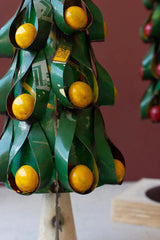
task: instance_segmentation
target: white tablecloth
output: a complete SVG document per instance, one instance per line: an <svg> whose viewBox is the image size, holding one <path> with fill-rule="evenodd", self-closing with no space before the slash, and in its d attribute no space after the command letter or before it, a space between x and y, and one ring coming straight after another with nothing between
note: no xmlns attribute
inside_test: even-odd
<svg viewBox="0 0 160 240"><path fill-rule="evenodd" d="M160 229L146 227L126 224L116 223L111 221L111 203L112 199L122 191L133 184L125 182L122 186L114 186L106 185L102 187L98 188L90 194L83 196L73 193L71 195L72 204L75 223L77 235L77 240L147 240L160 240ZM35 194L31 196L22 196L15 193L14 192L4 188L0 188L0 240L37 240L38 238L39 225L41 202L41 194Z"/></svg>

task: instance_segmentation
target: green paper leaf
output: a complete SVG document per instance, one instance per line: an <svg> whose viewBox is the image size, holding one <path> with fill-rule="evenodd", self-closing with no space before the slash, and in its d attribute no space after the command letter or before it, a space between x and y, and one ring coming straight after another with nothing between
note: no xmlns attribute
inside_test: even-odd
<svg viewBox="0 0 160 240"><path fill-rule="evenodd" d="M12 160L15 156L24 143L27 137L31 126L27 122L23 121L15 121L14 119L13 124L14 130L13 135L13 139L12 146L10 152L10 163Z"/></svg>
<svg viewBox="0 0 160 240"><path fill-rule="evenodd" d="M104 105L113 105L115 100L114 91L114 85L112 80L110 76L106 70L97 62L95 63L97 70L97 79L99 90L98 104L101 106Z"/></svg>
<svg viewBox="0 0 160 240"><path fill-rule="evenodd" d="M3 77L0 81L0 113L2 114L6 113L7 109L6 108L7 99L9 92L10 91L13 79L16 70L17 64L18 55L16 54L13 61L11 66L9 70Z"/></svg>
<svg viewBox="0 0 160 240"><path fill-rule="evenodd" d="M59 123L59 125L56 138L55 147L55 155L56 167L58 174L58 178L60 182L64 188L65 191L72 191L68 179L68 166L69 156L71 149L72 144L75 133L76 125L76 117L70 112L63 112L61 115Z"/></svg>
<svg viewBox="0 0 160 240"><path fill-rule="evenodd" d="M89 51L88 44L88 40L86 34L83 32L81 32L76 34L74 39L72 53L72 57L76 60L81 64L88 68L91 68L91 61Z"/></svg>
<svg viewBox="0 0 160 240"><path fill-rule="evenodd" d="M14 53L14 49L13 46L10 41L9 36L9 31L11 24L13 20L13 18L11 18L0 30L0 57L13 57Z"/></svg>
<svg viewBox="0 0 160 240"><path fill-rule="evenodd" d="M147 9L152 9L154 5L154 2L150 0L143 0L143 3Z"/></svg>
<svg viewBox="0 0 160 240"><path fill-rule="evenodd" d="M143 70L143 79L147 80L147 79L149 80L154 79L153 72L153 61L155 53L155 44L152 44L150 48L142 62Z"/></svg>
<svg viewBox="0 0 160 240"><path fill-rule="evenodd" d="M160 89L160 80L158 80L153 82L152 82L146 91L143 97L142 98L140 105L141 112L141 116L143 120L144 119L148 118L148 113L150 107L151 107L150 103L151 105L151 102Z"/></svg>
<svg viewBox="0 0 160 240"><path fill-rule="evenodd" d="M6 126L6 128L0 140L0 181L5 182L7 177L7 171L9 159L9 153L11 146L12 139L13 135L13 127L11 119Z"/></svg>
<svg viewBox="0 0 160 240"><path fill-rule="evenodd" d="M54 15L54 19L59 29L66 34L71 34L73 33L73 29L72 29L65 23L64 16L64 1L62 0L51 0L52 5L53 7Z"/></svg>
<svg viewBox="0 0 160 240"><path fill-rule="evenodd" d="M77 137L86 148L88 151L90 155L89 163L88 164L90 165L90 169L92 170L94 178L94 182L91 188L93 190L97 185L99 181L99 174L95 157L94 153L94 147L93 149L94 143L94 135L93 137L94 131L94 125L93 127L94 119L94 112L93 108L89 108L81 111L78 116L77 119L76 135ZM85 154L83 157L85 158Z"/></svg>
<svg viewBox="0 0 160 240"><path fill-rule="evenodd" d="M100 179L99 183L100 185L105 184L116 184L117 182L115 171L115 166L113 156L110 149L107 139L105 135L105 128L102 116L99 110L95 108L94 132L95 140L95 151L99 173Z"/></svg>
<svg viewBox="0 0 160 240"><path fill-rule="evenodd" d="M39 123L35 123L32 127L28 136L29 143L31 147L32 151L33 154L36 160L39 172L40 180L40 182L39 191L45 187L46 189L48 184L51 184L51 180L56 179L55 166L55 162L54 164L52 153L47 140L43 131Z"/></svg>
<svg viewBox="0 0 160 240"><path fill-rule="evenodd" d="M90 27L89 28L89 37L90 41L104 41L105 36L104 35L104 24L103 17L100 10L92 1L88 0L84 0L85 3L88 8L89 9L92 16L92 22Z"/></svg>

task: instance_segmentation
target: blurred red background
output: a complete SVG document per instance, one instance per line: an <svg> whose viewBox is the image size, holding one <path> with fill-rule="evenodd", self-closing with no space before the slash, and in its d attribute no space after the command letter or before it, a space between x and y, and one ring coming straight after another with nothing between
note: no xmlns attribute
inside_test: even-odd
<svg viewBox="0 0 160 240"><path fill-rule="evenodd" d="M110 74L118 91L118 98L115 105L102 108L107 133L123 154L126 160L126 164L127 168L126 173L126 180L136 180L143 177L149 177L160 178L160 156L159 152L160 144L159 140L160 130L160 124L153 124L148 120L141 120L139 108L139 103L141 98L150 82L142 81L139 76L139 69L141 62L147 51L150 45L142 43L142 42L139 36L139 29L142 24L149 15L149 11L144 8L141 0L128 1L128 0L115 1L111 0L94 0L101 10L105 21L108 27L108 34L105 43L95 43L93 44L97 58L103 65ZM6 0L0 2L0 28L14 14L20 4L20 0ZM11 60L0 58L0 78L4 75L9 67ZM0 117L0 126L2 129L3 123L3 117Z"/></svg>

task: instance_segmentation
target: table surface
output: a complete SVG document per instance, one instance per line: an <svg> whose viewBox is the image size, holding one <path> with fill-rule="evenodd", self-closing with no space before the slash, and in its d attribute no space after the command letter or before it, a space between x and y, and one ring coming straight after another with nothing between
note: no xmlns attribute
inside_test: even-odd
<svg viewBox="0 0 160 240"><path fill-rule="evenodd" d="M134 184L125 182L122 186L114 186L106 185L95 190L91 194L85 195L86 196L73 193L71 194L71 198L76 229L77 236L77 240L121 240L135 240L139 239L148 240L160 240L160 229L134 225L117 223L111 221L111 205L112 199L127 188ZM22 196L13 192L1 186L0 191L0 240L38 240L39 222L40 217L41 201L42 197L41 194L35 194L31 196Z"/></svg>

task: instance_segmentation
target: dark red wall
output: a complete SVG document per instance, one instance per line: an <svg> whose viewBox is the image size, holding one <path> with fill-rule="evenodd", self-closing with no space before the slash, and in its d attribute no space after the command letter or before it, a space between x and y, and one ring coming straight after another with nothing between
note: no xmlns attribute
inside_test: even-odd
<svg viewBox="0 0 160 240"><path fill-rule="evenodd" d="M149 83L141 80L138 73L140 64L149 46L142 43L139 34L139 28L149 14L149 11L144 8L141 0L128 1L128 0L115 1L110 0L93 1L99 6L103 14L105 20L108 26L108 35L104 43L98 43L94 44L95 51L97 58L109 72L118 90L118 99L115 106L103 107L102 109L108 135L121 150L125 156L127 167L127 180L135 180L144 177L160 177L160 153L159 155L160 143L159 139L160 131L160 124L153 124L149 121L145 120L142 121L140 117L139 102ZM5 0L0 5L0 26L2 26L17 9L17 8L21 0ZM4 59L0 59L0 77L6 72L9 65L9 61Z"/></svg>

